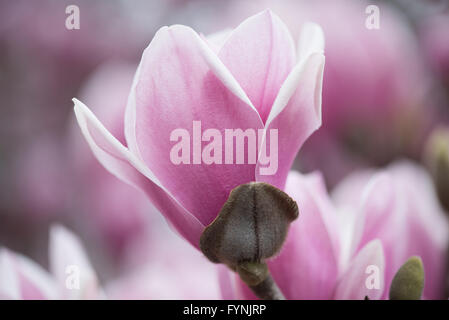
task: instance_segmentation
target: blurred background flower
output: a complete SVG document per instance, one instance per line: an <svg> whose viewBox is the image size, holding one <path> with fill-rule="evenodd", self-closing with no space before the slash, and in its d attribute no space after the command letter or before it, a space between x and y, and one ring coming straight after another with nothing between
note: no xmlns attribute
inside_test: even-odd
<svg viewBox="0 0 449 320"><path fill-rule="evenodd" d="M321 171L324 182L330 191L356 169L384 168L402 182L393 186L402 189L412 180L423 189L418 197L434 192L423 174L407 174L388 165L401 157L420 163L429 134L436 126L449 126L449 6L447 1L427 0L339 1L249 0L237 1L201 0L136 1L112 0L89 1L85 0L0 1L0 246L28 257L45 269L49 268L48 245L50 226L59 223L66 225L82 240L101 287L116 297L122 288L132 288L135 297L156 298L219 297L218 289L212 285L216 270L207 269L209 286L194 292L187 289L198 284L194 280L181 284L181 273L195 274L204 257L187 258L186 272L177 265L173 255L157 255L157 238L169 240L169 232L147 199L105 171L95 160L75 125L71 99L76 96L93 108L100 119L117 138L123 131L122 114L134 72L143 50L162 25L185 24L206 35L228 28L232 28L249 16L268 8L281 17L296 40L304 22L313 21L322 25L326 39L322 113L324 125L303 146L294 165L300 172ZM80 8L81 26L80 30L66 30L66 6L74 4ZM365 28L366 7L372 3L380 7L380 29ZM191 249L175 237L168 250L183 252ZM429 244L425 237L416 237L416 248L441 248ZM366 180L350 175L350 186L361 186ZM424 262L442 259L440 253L429 256L422 252ZM178 278L172 278L166 270L175 265ZM158 296L162 283L174 289ZM148 286L141 286L140 276L153 279ZM302 297L301 291L291 291L291 297ZM328 291L323 289L316 294L328 297ZM431 298L437 296L425 290L425 296ZM387 267L390 253L386 250ZM431 262L440 267L443 262ZM401 253L400 260L408 258Z"/></svg>

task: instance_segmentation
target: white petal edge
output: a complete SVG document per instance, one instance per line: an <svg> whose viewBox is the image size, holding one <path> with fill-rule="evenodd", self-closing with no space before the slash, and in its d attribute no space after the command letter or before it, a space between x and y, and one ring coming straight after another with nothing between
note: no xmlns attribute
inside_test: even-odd
<svg viewBox="0 0 449 320"><path fill-rule="evenodd" d="M226 29L210 34L204 37L203 37L208 44L212 47L215 52L217 52L221 49L224 44L228 39L232 33L233 29L230 28L226 28Z"/></svg>
<svg viewBox="0 0 449 320"><path fill-rule="evenodd" d="M12 253L5 249L0 249L0 295L2 299L20 299L21 297L19 277L15 269L14 264L11 257Z"/></svg>
<svg viewBox="0 0 449 320"><path fill-rule="evenodd" d="M123 160L129 161L138 171L156 184L161 188L163 188L160 182L144 163L133 154L114 137L101 123L87 106L76 98L73 98L74 106L74 110L79 124L83 134L97 158L102 157L97 153L101 150L91 136L87 126L86 117L90 120L108 141L120 154L123 158ZM127 177L117 176L122 180L127 180ZM116 171L111 174L117 175ZM106 168L111 172L110 168Z"/></svg>
<svg viewBox="0 0 449 320"><path fill-rule="evenodd" d="M54 280L49 273L40 266L28 258L21 255L16 255L17 263L23 276L35 286L41 293L45 298L50 300L58 298L56 286Z"/></svg>
<svg viewBox="0 0 449 320"><path fill-rule="evenodd" d="M50 230L49 255L51 271L58 283L63 298L74 299L80 299L97 298L99 289L97 276L91 264L83 246L79 238L73 233L61 225L53 225ZM72 288L68 288L66 282L70 274L70 269L67 269L72 266L77 267L79 271L80 280L79 278L80 289Z"/></svg>
<svg viewBox="0 0 449 320"><path fill-rule="evenodd" d="M319 85L320 90L319 94L315 92L315 104L317 116L321 120L321 96L322 82L324 67L324 50L325 40L323 30L318 24L312 22L308 22L303 25L298 43L297 63L281 87L274 103L266 123L266 128L268 125L285 107L294 93L300 81L302 73L306 68L306 64L311 60L311 56L318 54L323 56L323 63L321 72L321 77Z"/></svg>
<svg viewBox="0 0 449 320"><path fill-rule="evenodd" d="M125 109L124 124L124 130L125 138L129 151L133 154L139 159L143 161L143 159L140 153L137 143L136 130L135 132L136 124L136 99L135 95L137 83L140 76L141 62L140 62L135 73L130 91L127 102L127 105Z"/></svg>
<svg viewBox="0 0 449 320"><path fill-rule="evenodd" d="M300 62L307 59L311 54L316 53L320 53L324 54L325 39L323 31L320 25L312 22L306 22L303 26L301 32L298 42L297 53L297 61Z"/></svg>
<svg viewBox="0 0 449 320"><path fill-rule="evenodd" d="M365 209L367 203L370 199L370 195L380 186L384 185L388 186L392 186L392 183L390 175L382 172L374 174L367 183L363 191L359 205L357 212L354 216L355 221L353 223L354 227L350 249L350 255L353 255L359 246L363 236L365 229L366 219L367 219L366 215L367 213Z"/></svg>
<svg viewBox="0 0 449 320"><path fill-rule="evenodd" d="M302 79L303 74L309 63L314 63L314 59L320 59L320 66L316 75L317 77L316 81L317 81L314 94L314 106L316 118L316 126L315 130L319 128L322 122L321 118L322 92L322 87L324 70L325 56L321 53L314 53L308 57L308 59L296 65L281 87L265 124L262 139L262 146L265 142L267 133L271 123L284 109L287 105L297 89ZM259 161L256 166L255 176L258 177L259 165ZM258 159L262 158L260 152L258 155Z"/></svg>
<svg viewBox="0 0 449 320"><path fill-rule="evenodd" d="M270 124L284 109L297 89L302 79L303 74L309 64L314 62L313 59L320 59L321 61L320 69L317 73L317 85L314 94L314 107L319 126L321 123L321 102L323 75L325 58L322 53L313 53L306 59L296 65L282 85L276 98L265 125L265 128L268 128Z"/></svg>

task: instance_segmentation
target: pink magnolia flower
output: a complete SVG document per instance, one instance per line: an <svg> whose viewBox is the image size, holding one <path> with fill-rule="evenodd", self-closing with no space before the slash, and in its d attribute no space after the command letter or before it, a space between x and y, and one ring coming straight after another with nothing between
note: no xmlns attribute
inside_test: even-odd
<svg viewBox="0 0 449 320"><path fill-rule="evenodd" d="M422 257L425 273L425 284L423 297L429 299L441 299L443 293L445 268L447 247L449 238L449 226L445 214L438 201L431 178L425 170L417 165L410 162L403 161L394 163L385 170L378 172L363 171L352 175L345 179L334 191L334 198L339 207L346 213L347 223L354 226L352 234L347 233L347 255L349 256L374 238L380 239L384 248L385 258L385 290L383 297L387 295L392 278L401 265L411 256L416 255ZM357 187L361 185L365 185L364 189Z"/></svg>
<svg viewBox="0 0 449 320"><path fill-rule="evenodd" d="M63 227L59 226L54 226L51 230L50 235L49 256L51 273L49 273L40 266L22 255L13 253L6 249L0 249L0 299L29 299L33 300L40 299L97 299L103 296L102 292L98 285L98 280L80 241L75 235ZM72 285L68 284L71 275L80 277Z"/></svg>
<svg viewBox="0 0 449 320"><path fill-rule="evenodd" d="M235 29L220 43L205 40L190 28L179 25L161 28L144 52L131 89L125 116L125 130L127 148L110 133L104 127L84 104L74 98L76 115L83 133L97 158L108 170L121 179L143 190L179 233L195 246L199 246L199 238L204 228L215 218L232 188L251 181L265 181L283 189L288 171L299 148L306 139L321 124L321 84L324 61L322 32L318 26L310 24L305 27L296 53L290 34L279 18L270 11L265 11L246 20ZM262 163L248 164L220 165L216 164L176 165L170 161L170 136L172 131L179 128L190 129L194 120L199 120L204 129L215 129L223 134L226 129L261 129L265 133L272 129L278 129L278 169L276 174L263 176L259 173Z"/></svg>
<svg viewBox="0 0 449 320"><path fill-rule="evenodd" d="M399 163L378 172L361 172L349 177L337 187L332 201L327 193L321 176L315 173L306 175L291 171L287 180L286 190L300 205L300 216L291 226L286 242L279 255L269 262L269 267L273 277L285 295L287 299L364 299L366 295L371 299L379 299L388 297L390 283L397 270L410 256L417 255L422 258L426 275L424 293L424 298L435 299L442 298L442 286L444 282L445 253L449 237L448 224L436 198L430 178L423 169L409 163ZM223 296L227 298L255 298L251 291L233 274L225 269L220 273ZM373 271L372 267L377 269L378 287L367 285L368 278Z"/></svg>

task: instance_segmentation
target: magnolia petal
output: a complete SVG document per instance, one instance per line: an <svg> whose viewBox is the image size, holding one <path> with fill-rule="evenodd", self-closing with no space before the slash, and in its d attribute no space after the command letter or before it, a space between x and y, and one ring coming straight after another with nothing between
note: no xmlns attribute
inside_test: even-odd
<svg viewBox="0 0 449 320"><path fill-rule="evenodd" d="M201 149L201 134L193 143L193 121L201 121L202 132L208 129L217 129L224 139L226 129L259 129L263 126L259 116L238 84L207 44L191 28L176 25L160 29L143 55L137 83L135 87L135 114L129 111L129 119L134 119L136 123L135 131L139 152L146 164L157 177L166 190L203 224L207 225L213 220L226 200L231 189L243 183L255 180L254 173L255 164L224 164L225 149L222 156L222 164L204 164ZM176 164L172 162L171 151L176 142L170 140L172 133L175 129L185 130L189 136L188 147L190 149L189 164ZM195 149L199 157L197 162L194 157Z"/></svg>
<svg viewBox="0 0 449 320"><path fill-rule="evenodd" d="M311 22L308 22L303 25L298 43L298 47L297 51L298 53L297 58L299 63L306 60L311 54L315 53L319 53L324 54L324 46L325 42L324 35L323 31L319 25Z"/></svg>
<svg viewBox="0 0 449 320"><path fill-rule="evenodd" d="M99 295L98 279L90 263L83 246L80 241L73 233L61 226L55 225L50 229L49 251L50 269L55 278L58 283L61 296L66 299L96 299Z"/></svg>
<svg viewBox="0 0 449 320"><path fill-rule="evenodd" d="M102 165L115 176L141 190L148 196L155 206L167 219L179 233L195 247L199 247L199 238L204 227L198 220L185 209L171 196L167 193L158 180L146 166L134 155L126 148L117 141L104 127L86 106L78 100L74 99L76 116L81 129L88 143L94 154Z"/></svg>
<svg viewBox="0 0 449 320"><path fill-rule="evenodd" d="M206 37L203 36L203 38L216 53L218 53L229 37L232 33L232 29L229 28L210 34Z"/></svg>
<svg viewBox="0 0 449 320"><path fill-rule="evenodd" d="M287 299L331 299L338 272L338 265L339 247L335 213L327 193L321 176L317 174L302 175L297 172L291 172L287 180L286 191L298 204L300 214L298 219L292 223L285 243L279 255L269 262L269 268L275 280Z"/></svg>
<svg viewBox="0 0 449 320"><path fill-rule="evenodd" d="M141 62L138 67L134 76L130 93L128 97L127 105L125 109L124 126L124 132L127 145L130 152L135 155L138 159L142 159L137 143L136 132L136 99L135 88L137 83L140 76Z"/></svg>
<svg viewBox="0 0 449 320"><path fill-rule="evenodd" d="M236 79L258 111L262 120L265 122L280 88L295 64L295 50L293 41L287 28L283 22L274 14L268 9L247 19L238 26L228 37L218 54L220 58Z"/></svg>
<svg viewBox="0 0 449 320"><path fill-rule="evenodd" d="M359 250L372 240L376 238L380 238L384 241L381 236L385 229L395 221L391 220L398 217L394 214L396 203L396 196L391 177L385 173L374 174L368 182L363 192L360 202L360 209L354 217L355 221L354 226L354 232L351 252L353 253ZM395 234L397 235L400 229L395 228ZM397 227L400 227L399 222Z"/></svg>
<svg viewBox="0 0 449 320"><path fill-rule="evenodd" d="M224 265L219 265L218 268L218 279L220 287L221 294L221 298L225 300L235 300L237 299L236 292L236 283L237 279L235 273L231 271L230 271L228 267Z"/></svg>
<svg viewBox="0 0 449 320"><path fill-rule="evenodd" d="M288 172L298 151L304 142L321 124L321 100L322 84L324 65L324 56L320 53L314 53L305 61L297 65L282 86L276 99L265 126L264 141L267 150L270 150L270 146L271 142L268 138L272 129L278 131L278 156L278 168L276 174L268 175L261 174L261 170L263 166L260 161L261 157L259 153L259 161L256 168L256 180L269 183L283 190Z"/></svg>
<svg viewBox="0 0 449 320"><path fill-rule="evenodd" d="M16 262L20 276L22 295L23 299L33 299L31 300L42 299L50 300L59 298L55 282L49 273L40 266L26 257L21 255L16 255Z"/></svg>

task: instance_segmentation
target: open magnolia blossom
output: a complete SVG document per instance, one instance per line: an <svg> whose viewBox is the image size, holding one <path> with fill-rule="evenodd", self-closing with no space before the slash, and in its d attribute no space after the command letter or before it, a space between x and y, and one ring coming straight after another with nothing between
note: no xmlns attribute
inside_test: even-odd
<svg viewBox="0 0 449 320"><path fill-rule="evenodd" d="M6 249L0 249L0 299L19 299L26 300L49 299L99 299L103 297L102 291L98 285L98 280L96 274L91 265L80 241L76 236L62 226L53 226L50 233L49 259L51 273L49 273L36 263L29 259L19 254L14 253Z"/></svg>
<svg viewBox="0 0 449 320"><path fill-rule="evenodd" d="M327 192L320 174L316 173L304 175L294 172L290 173L287 180L286 192L301 205L300 218L292 224L285 244L279 255L268 262L270 272L287 299L383 299L387 298L391 282L396 272L412 256L418 256L422 259L425 275L423 299L443 299L445 257L449 237L448 230L448 222L435 194L432 182L425 170L414 164L406 162L400 162L378 172L368 171L355 173L343 181L335 190L331 199ZM223 268L220 274L220 282L224 298L256 298L247 286L233 274Z"/></svg>
<svg viewBox="0 0 449 320"><path fill-rule="evenodd" d="M288 29L277 16L268 10L247 19L236 28L224 36L204 38L188 27L180 25L160 28L144 52L133 82L124 118L126 146L121 143L105 128L82 102L74 99L76 116L82 131L93 152L100 162L113 174L124 181L142 190L176 230L193 245L198 248L200 236L206 226L212 222L229 196L229 192L237 186L253 181L266 182L283 190L288 171L301 145L321 124L321 94L324 59L323 51L324 39L320 27L314 24L304 24L297 51ZM271 129L278 129L278 169L274 175L259 175L261 163L231 164L174 164L170 159L170 133L179 128L191 129L193 121L200 121L203 129L217 129L223 137L226 129L257 130L262 129L265 134ZM270 142L265 140L268 150Z"/></svg>

